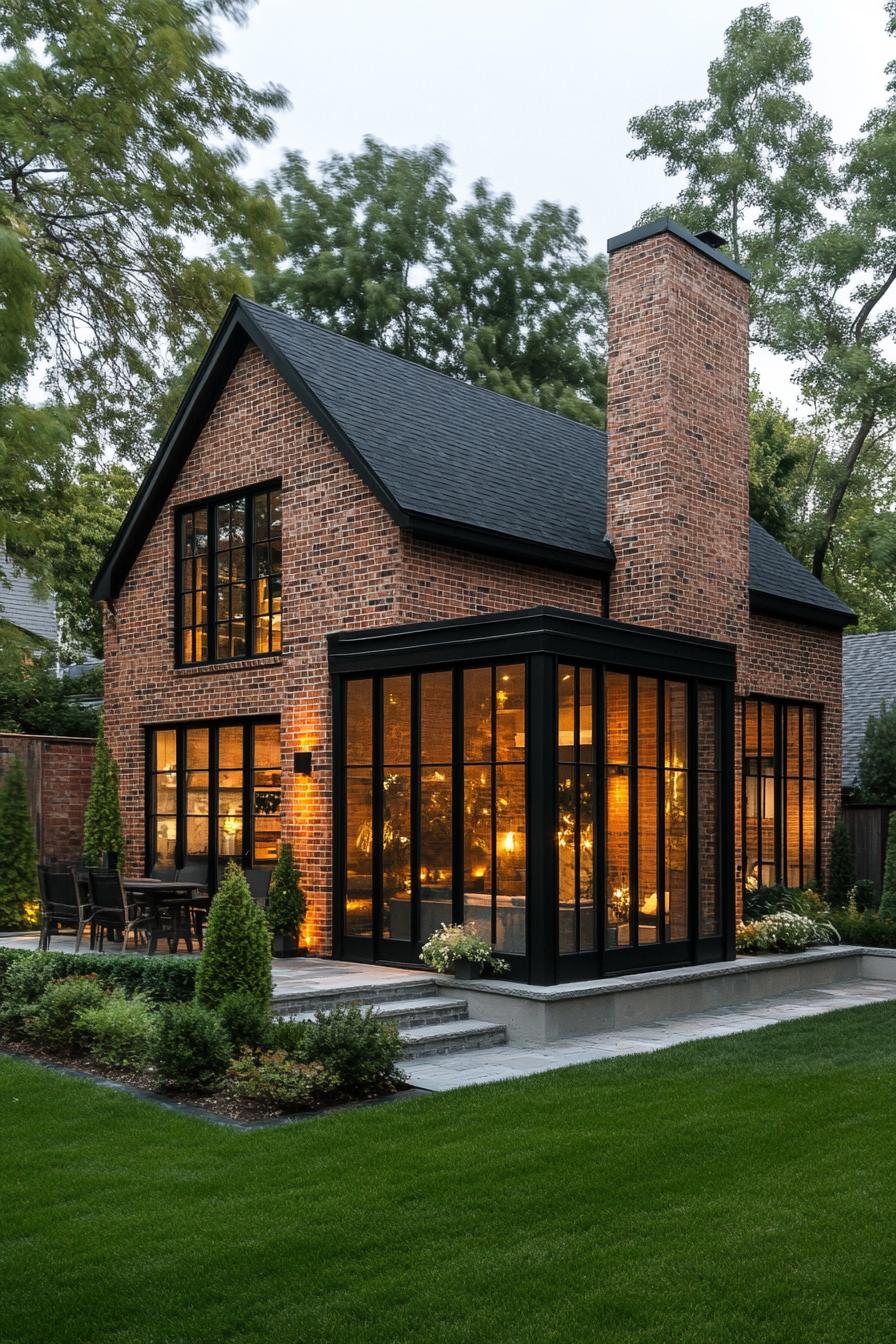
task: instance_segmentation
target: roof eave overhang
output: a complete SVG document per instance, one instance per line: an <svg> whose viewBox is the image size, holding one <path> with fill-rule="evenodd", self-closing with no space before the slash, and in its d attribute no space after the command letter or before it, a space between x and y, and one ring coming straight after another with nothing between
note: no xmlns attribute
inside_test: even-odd
<svg viewBox="0 0 896 1344"><path fill-rule="evenodd" d="M451 520L409 511L404 526L411 535L421 540L485 553L589 576L604 576L612 572L615 562L612 550L608 544L605 555L561 548L535 540L489 530Z"/></svg>
<svg viewBox="0 0 896 1344"><path fill-rule="evenodd" d="M750 588L750 609L752 613L833 629L841 630L847 626L855 623L857 616L851 611L841 611L834 608L825 608L772 594L756 589Z"/></svg>
<svg viewBox="0 0 896 1344"><path fill-rule="evenodd" d="M560 658L578 658L641 671L733 682L736 674L736 649L732 644L671 633L540 605L529 609L355 631L336 631L327 635L330 672L341 675L358 675L372 672L515 659L541 653Z"/></svg>

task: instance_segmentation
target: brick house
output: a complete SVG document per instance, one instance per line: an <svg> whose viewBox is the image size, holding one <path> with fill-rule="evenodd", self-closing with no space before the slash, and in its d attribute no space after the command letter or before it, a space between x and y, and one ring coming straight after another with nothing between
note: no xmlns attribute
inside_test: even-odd
<svg viewBox="0 0 896 1344"><path fill-rule="evenodd" d="M472 919L510 961L513 977L540 984L731 957L738 896L745 882L806 882L820 874L840 795L841 633L853 613L748 517L748 274L702 239L665 220L610 240L609 426L607 434L403 361L245 300L233 300L93 588L105 611L106 734L120 767L128 851L135 869L203 868L212 883L230 857L249 869L271 865L281 836L294 844L310 900L304 938L314 951L365 961L415 963L422 941L444 920Z"/></svg>

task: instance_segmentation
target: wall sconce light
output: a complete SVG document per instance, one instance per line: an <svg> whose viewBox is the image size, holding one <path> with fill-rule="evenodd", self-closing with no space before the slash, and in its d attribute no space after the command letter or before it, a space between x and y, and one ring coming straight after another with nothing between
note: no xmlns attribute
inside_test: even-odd
<svg viewBox="0 0 896 1344"><path fill-rule="evenodd" d="M294 753L293 764L294 774L298 775L309 776L312 774L312 751L298 751Z"/></svg>

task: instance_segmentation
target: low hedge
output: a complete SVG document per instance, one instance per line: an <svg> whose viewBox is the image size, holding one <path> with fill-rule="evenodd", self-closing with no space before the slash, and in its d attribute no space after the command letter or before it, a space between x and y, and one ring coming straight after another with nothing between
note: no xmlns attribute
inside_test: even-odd
<svg viewBox="0 0 896 1344"><path fill-rule="evenodd" d="M52 968L49 979L61 979L77 976L95 975L102 987L122 989L127 995L143 993L156 1003L187 1002L193 1000L198 962L169 955L154 957L43 952L11 948L0 948L0 997L8 967L21 958L37 958Z"/></svg>
<svg viewBox="0 0 896 1344"><path fill-rule="evenodd" d="M892 948L896 948L896 921L883 917L872 911L865 911L855 915L846 910L836 909L830 912L829 921L836 928L842 943L861 946Z"/></svg>

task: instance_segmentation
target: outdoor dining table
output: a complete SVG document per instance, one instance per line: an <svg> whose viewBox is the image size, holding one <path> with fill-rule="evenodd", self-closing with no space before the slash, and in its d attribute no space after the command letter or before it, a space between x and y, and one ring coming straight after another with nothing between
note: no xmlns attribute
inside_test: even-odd
<svg viewBox="0 0 896 1344"><path fill-rule="evenodd" d="M176 934L183 936L187 944L188 951L192 951L191 913L194 908L207 905L207 886L193 881L183 881L148 878L123 879L124 890L138 904L148 910L152 929L156 936L152 943L160 936L167 936L163 930L162 915L166 908L177 913Z"/></svg>

